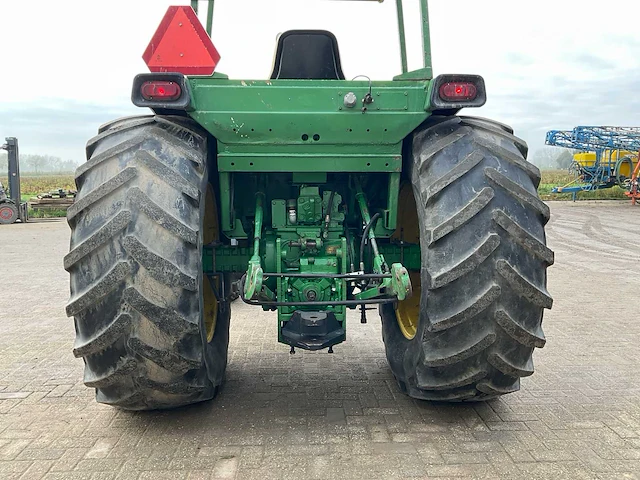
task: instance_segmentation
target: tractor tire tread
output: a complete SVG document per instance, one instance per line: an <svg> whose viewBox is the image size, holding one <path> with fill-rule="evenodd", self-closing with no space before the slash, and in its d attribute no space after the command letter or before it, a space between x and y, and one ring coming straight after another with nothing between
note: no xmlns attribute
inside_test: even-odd
<svg viewBox="0 0 640 480"><path fill-rule="evenodd" d="M69 222L73 222L77 215L97 202L102 200L115 190L123 186L132 180L137 176L138 172L135 167L127 167L119 173L105 182L101 184L90 192L72 204L67 211L67 218Z"/></svg>
<svg viewBox="0 0 640 480"><path fill-rule="evenodd" d="M446 352L442 352L443 349L437 345L437 341L424 341L423 343L425 352L424 357L424 364L429 367L438 367L452 365L467 359L486 349L496 341L496 335L492 332L485 332L485 335L479 335L471 339L471 343L455 342L458 344L451 344L446 348Z"/></svg>
<svg viewBox="0 0 640 480"><path fill-rule="evenodd" d="M150 197L137 187L134 187L128 190L128 200L133 208L137 208L162 227L193 246L197 245L198 238L197 231L190 227L168 212L150 198Z"/></svg>
<svg viewBox="0 0 640 480"><path fill-rule="evenodd" d="M151 249L145 245L133 235L128 235L123 238L123 247L136 262L145 268L154 279L169 286L175 285L191 291L197 291L198 287L196 277L186 274L175 264L159 255L153 253Z"/></svg>
<svg viewBox="0 0 640 480"><path fill-rule="evenodd" d="M533 374L532 351L546 344L541 326L543 309L552 307L552 299L546 289L546 268L553 263L553 252L546 246L544 228L550 217L549 207L538 198L539 170L526 161L527 145L508 127L488 120L465 117L442 117L429 119L413 136L410 156L406 159L418 214L422 255L420 318L417 335L411 341L403 336L397 323L393 306L382 306L383 336L390 366L398 383L413 398L438 401L482 401L520 389L520 378Z"/></svg>
<svg viewBox="0 0 640 480"><path fill-rule="evenodd" d="M74 265L92 252L99 248L127 227L131 220L132 216L130 211L126 210L122 210L105 223L104 226L99 229L90 237L79 244L68 253L64 258L64 269L69 270Z"/></svg>
<svg viewBox="0 0 640 480"><path fill-rule="evenodd" d="M200 219L203 209L201 203L208 180L205 176L208 152L206 135L187 119L152 116L121 119L105 124L87 146L88 161L75 172L79 195L68 216L72 232L71 249L63 264L71 275L71 297L67 307L67 314L75 317L76 339L73 354L85 360L84 384L96 389L96 400L125 409L142 410L176 407L212 398L222 382L227 360L229 309L219 312L213 343L208 345L200 326L201 299L199 289L201 272Z"/></svg>
<svg viewBox="0 0 640 480"><path fill-rule="evenodd" d="M430 238L429 245L431 245L459 229L472 219L486 207L494 197L494 190L489 187L485 187L479 192L465 205L460 209L450 215L450 216L428 232Z"/></svg>
<svg viewBox="0 0 640 480"><path fill-rule="evenodd" d="M498 225L516 242L543 261L549 266L554 265L554 254L552 250L548 248L545 244L530 234L508 215L500 210L496 210L493 214L493 220Z"/></svg>
<svg viewBox="0 0 640 480"><path fill-rule="evenodd" d="M514 197L518 201L527 205L537 212L539 216L543 219L543 224L546 224L550 218L550 208L540 199L538 195L530 192L525 189L494 168L485 168L485 174L492 183L502 188L509 194Z"/></svg>
<svg viewBox="0 0 640 480"><path fill-rule="evenodd" d="M85 290L76 295L72 296L66 310L68 316L75 316L92 306L120 285L123 280L131 273L132 267L128 261L123 260L116 263L106 274L96 281Z"/></svg>
<svg viewBox="0 0 640 480"><path fill-rule="evenodd" d="M137 367L136 361L131 357L125 357L113 367L109 368L106 373L99 376L89 368L85 368L85 371L83 381L86 386L94 388L104 388L122 381L132 375L135 371Z"/></svg>
<svg viewBox="0 0 640 480"><path fill-rule="evenodd" d="M73 351L75 358L85 357L91 354L97 353L105 349L123 336L130 326L132 319L130 314L123 312L118 315L103 329L98 331L91 337L87 339L77 336Z"/></svg>
<svg viewBox="0 0 640 480"><path fill-rule="evenodd" d="M449 328L470 320L477 315L484 311L500 296L501 290L500 286L496 284L490 284L479 296L470 303L462 305L460 309L448 315L430 318L429 331L433 332L445 330Z"/></svg>
<svg viewBox="0 0 640 480"><path fill-rule="evenodd" d="M493 233L487 236L478 246L474 246L470 253L464 258L458 260L457 264L451 265L446 265L444 270L437 271L431 278L429 288L434 289L441 288L465 275L474 271L481 264L497 249L500 244L500 235Z"/></svg>

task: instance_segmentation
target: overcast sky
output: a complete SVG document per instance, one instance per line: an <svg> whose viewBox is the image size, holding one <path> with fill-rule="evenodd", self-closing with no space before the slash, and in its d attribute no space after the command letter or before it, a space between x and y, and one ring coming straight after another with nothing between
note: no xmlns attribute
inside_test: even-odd
<svg viewBox="0 0 640 480"><path fill-rule="evenodd" d="M550 129L569 129L578 124L640 126L640 30L633 24L640 16L640 3L633 0L583 1L571 0L429 0L434 73L475 73L485 76L488 92L488 104L480 109L464 111L509 123L534 151L544 145L544 133ZM140 58L169 4L188 4L188 0L46 0L0 1L0 137L18 136L22 153L49 154L84 162L84 146L100 124L116 117L147 113L129 103L131 82L135 74L148 71ZM350 2L303 0L217 0L213 40L223 58L217 69L233 78L264 79L270 75L277 33L293 28L323 28L333 31L339 39L344 73L349 78L362 74L378 79L389 79L400 71L394 2ZM410 68L420 66L419 12L417 0L404 0L409 40Z"/></svg>

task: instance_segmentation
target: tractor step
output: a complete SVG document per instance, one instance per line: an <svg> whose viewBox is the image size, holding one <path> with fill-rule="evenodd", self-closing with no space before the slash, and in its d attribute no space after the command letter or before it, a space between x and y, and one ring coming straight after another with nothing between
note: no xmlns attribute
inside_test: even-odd
<svg viewBox="0 0 640 480"><path fill-rule="evenodd" d="M340 322L336 318L333 312L323 311L296 311L291 318L283 327L281 332L284 343L292 346L307 350L319 350L331 347L346 340L346 333Z"/></svg>

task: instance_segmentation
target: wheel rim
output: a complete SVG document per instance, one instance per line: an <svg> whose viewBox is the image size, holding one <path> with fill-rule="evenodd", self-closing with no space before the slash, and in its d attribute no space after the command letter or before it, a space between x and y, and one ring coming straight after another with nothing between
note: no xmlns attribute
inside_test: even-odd
<svg viewBox="0 0 640 480"><path fill-rule="evenodd" d="M410 183L405 183L400 190L398 202L398 219L396 231L392 237L392 241L403 241L407 243L420 244L418 218L413 191ZM420 272L415 270L409 272L411 282L413 289L413 293L412 297L398 303L395 312L397 322L402 333L406 339L411 340L416 336L418 328L420 315L421 281Z"/></svg>
<svg viewBox="0 0 640 480"><path fill-rule="evenodd" d="M8 206L3 206L5 207L0 207L0 219L7 222L12 221L15 215L15 211L12 208Z"/></svg>
<svg viewBox="0 0 640 480"><path fill-rule="evenodd" d="M420 282L420 272L413 271L409 273L413 289L413 293L412 297L403 301L399 302L396 311L396 319L403 335L409 340L413 339L416 335L419 322L419 314L421 293Z"/></svg>
<svg viewBox="0 0 640 480"><path fill-rule="evenodd" d="M210 281L209 276L203 273L202 287L203 297L203 313L205 330L207 342L211 342L215 334L219 308L219 303L213 288L218 287L220 283L218 278L214 278L214 286ZM205 199L205 207L203 227L203 243L206 245L214 242L219 239L218 226L218 218L216 200L211 184L208 184Z"/></svg>

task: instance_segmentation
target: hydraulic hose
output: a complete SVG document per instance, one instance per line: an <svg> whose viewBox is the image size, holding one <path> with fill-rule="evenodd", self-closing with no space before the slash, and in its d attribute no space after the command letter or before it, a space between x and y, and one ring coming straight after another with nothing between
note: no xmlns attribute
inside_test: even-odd
<svg viewBox="0 0 640 480"><path fill-rule="evenodd" d="M377 220L381 216L379 212L374 214L365 228L361 239L360 250L360 269L364 271L364 250L365 242L370 230Z"/></svg>
<svg viewBox="0 0 640 480"><path fill-rule="evenodd" d="M323 237L325 240L328 236L328 231L330 223L331 217L331 212L333 205L335 193L336 193L335 190L332 190L329 198L327 210L325 217L323 233Z"/></svg>

